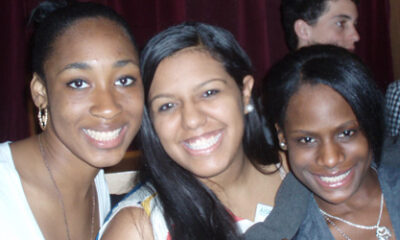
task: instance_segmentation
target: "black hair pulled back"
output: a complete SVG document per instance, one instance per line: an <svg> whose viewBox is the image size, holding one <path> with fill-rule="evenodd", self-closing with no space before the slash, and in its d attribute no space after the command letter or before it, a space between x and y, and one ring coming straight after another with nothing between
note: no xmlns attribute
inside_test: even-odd
<svg viewBox="0 0 400 240"><path fill-rule="evenodd" d="M119 25L127 35L136 49L138 49L132 33L128 24L120 15L110 8L100 4L89 2L82 2L61 0L59 1L46 1L42 2L31 12L30 23L36 28L33 36L32 57L32 71L37 73L41 78L45 80L44 68L44 64L46 60L51 54L55 40L61 35L71 26L81 19L94 18L104 18L112 21Z"/></svg>

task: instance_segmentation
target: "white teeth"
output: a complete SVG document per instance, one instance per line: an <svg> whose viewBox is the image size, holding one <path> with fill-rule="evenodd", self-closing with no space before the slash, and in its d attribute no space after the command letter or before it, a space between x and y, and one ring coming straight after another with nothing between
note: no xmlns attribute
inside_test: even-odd
<svg viewBox="0 0 400 240"><path fill-rule="evenodd" d="M84 129L84 132L92 138L98 141L110 141L118 137L119 134L122 128L118 128L118 129L112 131L102 132L92 130L88 129Z"/></svg>
<svg viewBox="0 0 400 240"><path fill-rule="evenodd" d="M217 143L220 138L222 134L223 133L220 133L216 135L209 138L201 138L191 143L185 142L183 143L189 148L195 150L199 150L206 149Z"/></svg>
<svg viewBox="0 0 400 240"><path fill-rule="evenodd" d="M349 175L350 171L350 170L346 172L345 173L334 177L320 176L320 179L325 182L329 183L333 183L338 182L342 180L347 176Z"/></svg>

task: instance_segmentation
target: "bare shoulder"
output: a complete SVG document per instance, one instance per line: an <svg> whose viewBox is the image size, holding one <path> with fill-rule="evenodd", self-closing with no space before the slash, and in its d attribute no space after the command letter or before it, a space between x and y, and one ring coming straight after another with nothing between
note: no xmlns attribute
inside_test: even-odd
<svg viewBox="0 0 400 240"><path fill-rule="evenodd" d="M43 168L41 168L43 163L42 161L42 157L40 153L39 147L36 135L28 138L14 142L10 144L10 148L14 164L21 178L27 182L32 183L37 182Z"/></svg>
<svg viewBox="0 0 400 240"><path fill-rule="evenodd" d="M106 240L129 239L153 239L152 225L148 216L143 209L135 207L127 207L118 212L109 224L103 234L101 240Z"/></svg>

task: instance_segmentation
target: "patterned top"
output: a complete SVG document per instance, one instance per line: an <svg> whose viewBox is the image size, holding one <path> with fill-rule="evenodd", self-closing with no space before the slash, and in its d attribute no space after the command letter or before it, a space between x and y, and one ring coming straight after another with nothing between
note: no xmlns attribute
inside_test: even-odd
<svg viewBox="0 0 400 240"><path fill-rule="evenodd" d="M398 80L388 85L386 93L386 119L388 130L387 128L388 132L391 136L396 136L400 134L400 80Z"/></svg>
<svg viewBox="0 0 400 240"><path fill-rule="evenodd" d="M163 215L163 211L155 190L148 184L139 184L132 190L127 194L123 200L116 205L107 217L103 226L100 230L97 239L100 240L104 232L108 225L117 213L123 209L127 207L135 207L142 208L150 218L151 224L152 224L153 234L155 240L171 240L166 222ZM256 211L256 216L255 222L247 219L242 219L235 216L234 217L240 232L243 233L250 227L254 224L262 221L265 219L272 209L273 207L261 204L258 204Z"/></svg>

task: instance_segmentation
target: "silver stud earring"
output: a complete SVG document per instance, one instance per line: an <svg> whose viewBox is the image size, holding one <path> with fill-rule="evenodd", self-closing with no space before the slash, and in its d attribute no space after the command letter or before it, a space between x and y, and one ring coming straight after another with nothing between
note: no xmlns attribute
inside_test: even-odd
<svg viewBox="0 0 400 240"><path fill-rule="evenodd" d="M247 104L245 107L245 113L249 113L253 111L254 110L254 106L251 104Z"/></svg>
<svg viewBox="0 0 400 240"><path fill-rule="evenodd" d="M286 150L286 146L285 142L280 142L279 144L281 149L284 150Z"/></svg>

